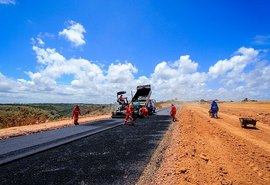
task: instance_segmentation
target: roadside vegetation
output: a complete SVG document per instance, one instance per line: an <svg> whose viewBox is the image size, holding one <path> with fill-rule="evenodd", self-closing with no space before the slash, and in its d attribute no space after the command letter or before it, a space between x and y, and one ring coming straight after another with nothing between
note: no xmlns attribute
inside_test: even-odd
<svg viewBox="0 0 270 185"><path fill-rule="evenodd" d="M51 121L60 120L68 117L69 119L72 115L72 111L75 104L0 104L0 128L5 128L17 126L28 125L43 123ZM80 107L82 116L99 115L103 115L111 113L115 105L109 104L80 104Z"/></svg>

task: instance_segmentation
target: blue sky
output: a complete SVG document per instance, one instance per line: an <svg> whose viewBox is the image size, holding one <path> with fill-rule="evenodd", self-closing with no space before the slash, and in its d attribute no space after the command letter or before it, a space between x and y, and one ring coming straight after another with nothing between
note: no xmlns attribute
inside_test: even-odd
<svg viewBox="0 0 270 185"><path fill-rule="evenodd" d="M153 97L159 100L177 98L181 100L212 99L216 98L224 100L240 100L246 97L253 99L270 100L270 70L269 57L270 35L270 2L263 0L236 1L228 0L219 1L209 0L202 1L188 0L179 1L137 0L106 1L98 0L63 1L5 0L0 0L0 98L0 102L72 102L109 103L114 101L115 92L119 90L134 91L138 84L150 83L153 87Z"/></svg>

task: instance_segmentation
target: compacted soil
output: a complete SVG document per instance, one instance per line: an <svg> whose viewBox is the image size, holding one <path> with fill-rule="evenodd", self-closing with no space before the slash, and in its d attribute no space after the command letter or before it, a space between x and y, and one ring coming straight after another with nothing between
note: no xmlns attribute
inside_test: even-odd
<svg viewBox="0 0 270 185"><path fill-rule="evenodd" d="M172 124L158 147L151 160L137 184L177 184L181 185L188 184L247 184L266 185L270 183L270 103L219 103L220 110L218 119L208 117L209 104L186 104L182 105L181 110L177 112L178 121ZM239 117L247 117L254 118L258 120L256 127L241 128L239 120Z"/></svg>

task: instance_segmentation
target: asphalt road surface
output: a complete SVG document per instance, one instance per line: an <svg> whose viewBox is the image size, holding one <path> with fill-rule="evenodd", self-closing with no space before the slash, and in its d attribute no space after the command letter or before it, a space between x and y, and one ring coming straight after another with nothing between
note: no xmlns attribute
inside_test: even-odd
<svg viewBox="0 0 270 185"><path fill-rule="evenodd" d="M83 125L75 126L52 130L26 135L4 139L0 141L0 166L6 163L40 152L63 144L68 143L81 138L101 132L108 129L122 125L123 121L119 119L107 119L105 120L95 121Z"/></svg>
<svg viewBox="0 0 270 185"><path fill-rule="evenodd" d="M135 184L149 161L154 151L171 123L171 119L167 110L163 110L156 115L151 116L149 119L137 119L134 127L130 125L123 125L77 140L25 158L6 164L0 166L0 184L32 184L36 185L41 184L62 184L82 185L91 184Z"/></svg>

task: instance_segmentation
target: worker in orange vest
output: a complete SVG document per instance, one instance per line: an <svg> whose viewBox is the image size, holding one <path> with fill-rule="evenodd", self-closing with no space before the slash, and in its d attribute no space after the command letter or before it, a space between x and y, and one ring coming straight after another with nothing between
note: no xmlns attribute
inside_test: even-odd
<svg viewBox="0 0 270 185"><path fill-rule="evenodd" d="M142 106L139 110L139 115L145 117L145 118L149 118L148 112L149 112L147 108L144 106Z"/></svg>
<svg viewBox="0 0 270 185"><path fill-rule="evenodd" d="M129 107L131 110L131 112L133 112L134 106L132 101L129 105Z"/></svg>
<svg viewBox="0 0 270 185"><path fill-rule="evenodd" d="M174 104L171 104L171 107L170 114L172 118L173 122L177 121L176 116L176 108Z"/></svg>
<svg viewBox="0 0 270 185"><path fill-rule="evenodd" d="M144 106L143 107L144 111L142 112L144 112L143 116L146 118L149 118L149 113L148 109Z"/></svg>
<svg viewBox="0 0 270 185"><path fill-rule="evenodd" d="M127 106L125 107L126 111L126 117L124 121L124 125L126 125L127 121L130 119L132 123L132 126L134 126L134 121L132 117L132 110L128 107L130 106Z"/></svg>
<svg viewBox="0 0 270 185"><path fill-rule="evenodd" d="M74 123L75 125L79 125L78 121L79 117L80 114L81 116L79 105L76 105L73 110L73 114L72 118L74 119Z"/></svg>

